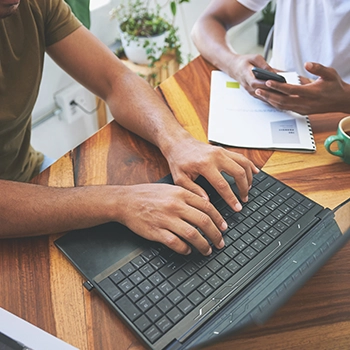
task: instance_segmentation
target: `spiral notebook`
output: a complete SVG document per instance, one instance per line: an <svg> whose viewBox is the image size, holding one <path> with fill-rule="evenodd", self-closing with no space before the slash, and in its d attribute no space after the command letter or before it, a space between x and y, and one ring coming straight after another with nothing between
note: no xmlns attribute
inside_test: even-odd
<svg viewBox="0 0 350 350"><path fill-rule="evenodd" d="M316 151L316 147L310 122L308 117L289 111L281 111L262 101L249 95L247 91L236 81L221 71L212 71L211 82L208 136L209 141L229 146L246 148L269 149L275 149L291 151L308 152L312 152ZM284 73L278 73L286 77L287 83L298 84L298 75L293 72L288 72Z"/></svg>

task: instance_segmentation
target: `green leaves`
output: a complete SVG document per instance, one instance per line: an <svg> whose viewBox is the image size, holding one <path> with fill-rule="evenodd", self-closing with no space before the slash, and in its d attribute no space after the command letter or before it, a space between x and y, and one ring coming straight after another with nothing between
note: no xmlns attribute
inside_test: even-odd
<svg viewBox="0 0 350 350"><path fill-rule="evenodd" d="M134 0L123 0L119 6L111 11L112 18L117 18L120 24L120 30L128 34L128 41L138 41L140 37L147 38L167 33L167 36L165 40L166 45L161 48L154 47L150 41L146 41L143 46L147 54L148 58L152 61L151 66L159 59L155 59L155 52L162 49L162 53L166 53L170 51L175 52L176 58L179 63L182 63L182 58L180 40L178 36L178 28L174 26L174 20L177 13L178 6L182 3L187 2L188 4L191 0L172 0L168 1L161 7L156 0L155 1L156 6L150 6L150 1ZM172 16L172 21L167 19L166 15L161 15L161 9L165 6L169 6L169 3Z"/></svg>
<svg viewBox="0 0 350 350"><path fill-rule="evenodd" d="M273 25L274 21L275 14L275 10L271 1L270 1L262 11L263 18L264 22L268 24Z"/></svg>
<svg viewBox="0 0 350 350"><path fill-rule="evenodd" d="M176 3L175 1L171 1L170 3L171 11L174 17L176 15L177 7Z"/></svg>
<svg viewBox="0 0 350 350"><path fill-rule="evenodd" d="M171 11L174 17L176 16L177 10L177 4L179 4L180 6L180 4L185 2L189 3L191 1L189 0L172 0L170 3L170 5Z"/></svg>
<svg viewBox="0 0 350 350"><path fill-rule="evenodd" d="M156 14L149 13L142 16L135 17L131 16L123 21L120 26L121 30L127 33L131 36L136 37L136 36L147 37L159 35L170 29L170 25L165 19L161 17Z"/></svg>

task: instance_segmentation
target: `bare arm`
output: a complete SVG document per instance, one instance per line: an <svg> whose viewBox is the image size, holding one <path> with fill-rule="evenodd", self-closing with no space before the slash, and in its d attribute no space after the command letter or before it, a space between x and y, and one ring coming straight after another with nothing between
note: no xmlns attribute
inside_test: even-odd
<svg viewBox="0 0 350 350"><path fill-rule="evenodd" d="M211 254L211 249L206 239L202 237L194 227L199 227L219 249L224 245L220 231L227 228L226 224L214 207L206 200L180 187L163 184L152 184L128 186L92 186L72 188L56 188L37 185L0 180L0 211L0 238L7 238L42 235L62 232L89 227L113 221L121 222L144 238L162 243L179 253L186 254L190 253L190 247L184 242L189 242L203 254Z"/></svg>
<svg viewBox="0 0 350 350"><path fill-rule="evenodd" d="M241 205L230 189L220 172L225 170L236 179L242 200L246 200L252 179L252 174L257 171L256 167L244 157L235 153L226 151L218 147L211 146L195 140L188 132L183 129L163 102L147 82L126 68L124 64L106 47L101 43L85 28L81 27L66 38L48 48L48 52L60 66L86 87L106 101L114 118L123 126L158 146L168 161L176 184L180 185L207 199L206 192L193 182L199 174L206 177L225 199L229 205L236 210L241 210Z"/></svg>
<svg viewBox="0 0 350 350"><path fill-rule="evenodd" d="M252 67L255 66L273 71L261 55L243 55L236 53L226 40L226 33L232 27L241 23L254 14L254 12L245 7L235 0L213 0L202 15L195 24L192 30L191 36L197 48L201 55L215 66L229 75L241 83L248 92L256 98L255 91L257 88L266 89L265 84L255 78L251 71Z"/></svg>
<svg viewBox="0 0 350 350"><path fill-rule="evenodd" d="M208 200L206 193L193 182L198 175L202 174L214 185L232 207L237 210L241 210L241 205L222 176L221 170L235 177L243 200L247 200L248 190L252 182L252 174L258 171L252 162L241 155L199 142L183 129L148 83L126 68L112 52L83 27L81 27L64 39L48 48L48 52L58 64L78 81L107 102L115 119L122 125L158 146L168 160L175 181L183 187L155 184L128 186L98 186L75 188L53 188L0 180L0 208L2 224L0 228L0 237L26 236L59 232L92 226L111 221L121 222L145 238L158 241L181 253L190 253L186 240L204 254L210 254L211 249L208 243L194 227L199 227L216 247L223 248L223 242L220 230L225 230L227 226L222 217ZM137 221L134 216L136 212L141 213Z"/></svg>
<svg viewBox="0 0 350 350"><path fill-rule="evenodd" d="M28 236L57 233L77 228L83 228L109 221L109 217L107 205L103 198L108 194L107 188L88 187L72 188L56 188L10 181L0 180L0 190L1 194L0 203L1 217L0 234L0 238Z"/></svg>
<svg viewBox="0 0 350 350"><path fill-rule="evenodd" d="M241 23L254 14L254 13L236 1L216 0L212 1L204 12L196 22L192 30L191 36L197 48L203 57L220 69L226 72L230 71L230 68L236 60L238 56L227 42L226 37L227 31L232 27Z"/></svg>

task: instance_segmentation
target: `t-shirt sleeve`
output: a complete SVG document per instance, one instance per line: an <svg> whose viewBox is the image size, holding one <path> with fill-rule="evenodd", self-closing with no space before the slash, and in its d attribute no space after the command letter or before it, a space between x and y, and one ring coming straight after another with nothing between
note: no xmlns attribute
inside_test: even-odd
<svg viewBox="0 0 350 350"><path fill-rule="evenodd" d="M46 0L45 13L45 45L49 46L61 40L65 37L70 34L81 26L82 24L75 16L72 12L69 6L62 0Z"/></svg>
<svg viewBox="0 0 350 350"><path fill-rule="evenodd" d="M252 11L257 12L261 10L267 5L270 0L238 0L236 1L242 4L242 5L246 7Z"/></svg>

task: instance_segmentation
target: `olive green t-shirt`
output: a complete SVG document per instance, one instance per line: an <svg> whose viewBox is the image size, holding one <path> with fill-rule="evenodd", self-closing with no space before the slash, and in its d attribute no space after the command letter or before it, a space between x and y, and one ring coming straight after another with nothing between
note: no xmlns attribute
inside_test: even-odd
<svg viewBox="0 0 350 350"><path fill-rule="evenodd" d="M58 42L82 25L72 13L68 5L62 0L21 0L19 7L13 15L0 20L0 178L25 182L28 181L38 173L43 160L43 155L32 148L30 144L31 132L31 114L36 101L42 76L44 56L46 47Z"/></svg>

